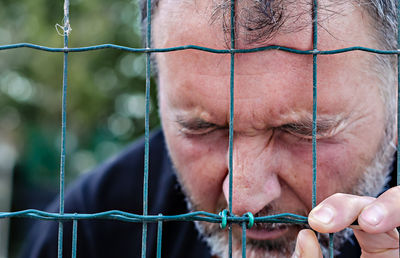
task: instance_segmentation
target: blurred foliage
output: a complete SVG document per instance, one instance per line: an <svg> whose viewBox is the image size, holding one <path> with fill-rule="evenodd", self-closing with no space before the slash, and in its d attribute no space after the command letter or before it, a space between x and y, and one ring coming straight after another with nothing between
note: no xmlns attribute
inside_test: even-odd
<svg viewBox="0 0 400 258"><path fill-rule="evenodd" d="M66 179L68 183L78 175L87 171L117 152L144 132L145 55L107 49L90 52L70 53L68 71L67 116L67 136ZM0 156L7 160L15 160L18 182L14 184L14 192L20 189L52 189L56 192L59 187L62 75L63 69L63 53L52 53L29 49L0 50L0 146ZM109 43L133 47L141 47L139 10L136 1L126 0L105 1L101 0L70 0L70 22L72 30L69 39L69 47L77 47ZM52 47L63 47L63 37L56 32L55 25L63 23L63 1L43 0L0 0L0 45L27 42ZM157 127L159 123L157 114L156 87L152 81L151 128ZM29 193L20 194L16 192L13 198L13 209L28 208L30 204L24 203Z"/></svg>
<svg viewBox="0 0 400 258"><path fill-rule="evenodd" d="M109 49L92 52L70 53L68 72L67 127L67 176L72 177L91 168L98 162L117 152L124 145L143 133L144 121L145 55L135 54ZM44 180L52 181L58 176L61 124L61 102L63 54L46 52L29 49L14 49L0 52L0 114L1 134L15 145L18 153L18 163L26 177L34 183L40 183ZM133 47L141 47L139 21L139 13L136 1L93 1L71 0L70 19L72 30L69 40L69 48L107 43L111 43ZM27 0L17 1L1 0L0 5L0 45L25 42L54 47L63 47L63 38L56 33L55 24L62 24L63 12L63 2L48 0ZM158 124L156 107L152 107L151 123L153 127ZM151 104L156 104L154 90Z"/></svg>

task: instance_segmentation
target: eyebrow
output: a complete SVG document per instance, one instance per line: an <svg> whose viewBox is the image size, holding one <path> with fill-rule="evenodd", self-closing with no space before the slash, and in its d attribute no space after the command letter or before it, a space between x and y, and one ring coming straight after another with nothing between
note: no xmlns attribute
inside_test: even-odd
<svg viewBox="0 0 400 258"><path fill-rule="evenodd" d="M317 125L316 132L317 136L324 136L332 134L336 132L344 123L345 118L338 116L333 117L323 117L317 118L316 125ZM305 117L296 121L285 124L278 127L278 128L289 131L293 133L302 135L307 136L312 136L313 123L313 119L310 117ZM211 128L218 127L224 128L228 128L228 125L224 126L219 125L209 122L197 117L195 118L186 119L182 117L177 117L176 122L183 128L191 130L198 130Z"/></svg>
<svg viewBox="0 0 400 258"><path fill-rule="evenodd" d="M325 117L317 118L316 125L316 134L322 136L329 135L335 133L343 124L345 120L341 117L335 117L331 118ZM304 118L295 122L282 125L280 128L289 131L293 133L299 134L307 136L312 136L313 126L313 120L310 118Z"/></svg>

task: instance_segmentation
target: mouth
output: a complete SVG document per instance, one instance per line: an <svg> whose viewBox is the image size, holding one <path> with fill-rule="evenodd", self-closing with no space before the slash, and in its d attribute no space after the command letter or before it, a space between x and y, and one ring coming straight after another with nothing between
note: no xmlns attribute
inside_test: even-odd
<svg viewBox="0 0 400 258"><path fill-rule="evenodd" d="M267 225L263 224L255 225L252 229L248 229L246 232L247 237L256 240L271 240L279 238L283 236L289 229L287 225L283 224L277 224L273 223L275 224L269 224Z"/></svg>

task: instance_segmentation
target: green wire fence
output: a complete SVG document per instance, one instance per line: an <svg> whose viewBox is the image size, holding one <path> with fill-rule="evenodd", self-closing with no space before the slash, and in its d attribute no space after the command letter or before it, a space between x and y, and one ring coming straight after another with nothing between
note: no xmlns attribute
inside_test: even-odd
<svg viewBox="0 0 400 258"><path fill-rule="evenodd" d="M252 227L256 223L282 223L307 224L307 217L289 213L260 217L255 217L250 212L240 216L232 213L233 155L234 96L235 53L250 53L263 51L276 50L284 51L296 54L313 55L313 108L312 143L312 207L316 207L317 185L317 142L316 138L317 124L317 63L319 55L331 55L354 51L361 51L386 55L397 55L398 65L400 71L400 26L398 40L398 50L381 50L357 46L327 51L318 51L318 0L313 0L312 7L313 49L304 51L280 46L271 46L246 49L235 49L235 0L230 0L231 24L230 32L231 36L230 49L215 49L192 45L180 46L168 48L151 48L151 1L147 0L147 20L146 43L145 48L133 48L111 44L105 44L85 47L69 48L68 42L70 27L69 0L64 1L64 23L63 28L64 48L55 48L27 43L0 45L0 50L6 50L18 48L31 48L35 50L54 52L62 52L64 56L62 102L61 150L60 163L60 203L59 213L51 213L32 209L14 212L0 212L0 219L11 218L31 218L43 220L54 220L59 222L58 239L58 257L62 258L63 242L63 224L67 221L73 221L72 246L72 257L76 257L77 251L77 229L80 220L107 219L138 223L142 223L142 247L141 256L146 258L147 234L147 223L157 223L157 257L161 257L162 226L165 221L203 221L220 224L222 228L228 228L229 236L229 257L232 257L232 224L242 224L242 256L246 258L246 229ZM149 136L150 90L151 62L150 57L151 53L157 53L188 50L189 49L220 54L229 54L231 58L230 65L230 110L229 133L229 204L228 209L216 214L200 211L170 216L148 214L148 196L149 160ZM135 214L114 210L92 214L74 214L64 213L64 199L66 143L67 102L68 54L72 52L80 52L101 50L103 49L112 49L129 52L146 53L145 131L145 145L143 195L143 215ZM333 234L329 235L329 252L331 258L334 253ZM400 185L400 169L398 165L397 170L397 184ZM400 154L399 150L400 142L397 142L397 161L400 161ZM400 76L398 72L398 97L400 101ZM400 118L398 121L398 141L400 141ZM398 118L400 111L400 106L398 101ZM400 24L400 14L398 20Z"/></svg>

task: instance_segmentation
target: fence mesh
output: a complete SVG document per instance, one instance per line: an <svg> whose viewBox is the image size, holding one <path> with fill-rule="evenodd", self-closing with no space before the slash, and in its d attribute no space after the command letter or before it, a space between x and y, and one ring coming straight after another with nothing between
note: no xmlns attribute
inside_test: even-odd
<svg viewBox="0 0 400 258"><path fill-rule="evenodd" d="M146 43L145 48L134 48L111 44L106 44L83 47L69 48L68 43L70 29L69 0L64 1L64 26L57 25L57 30L64 38L64 48L55 48L27 43L21 43L5 45L0 45L2 51L18 48L29 48L42 51L55 52L62 52L64 56L62 91L62 115L61 138L60 175L60 207L58 213L51 213L39 210L31 209L14 212L0 212L0 219L11 218L28 218L59 221L58 238L58 257L62 257L63 244L63 224L68 221L73 221L72 246L72 257L76 257L77 251L77 236L79 220L109 219L137 223L142 223L142 247L141 256L146 258L147 236L147 223L157 223L157 257L161 257L162 252L161 247L163 222L172 221L202 221L220 224L221 228L229 230L229 256L232 257L232 224L240 224L242 228L242 257L246 257L246 230L256 223L282 223L307 224L307 218L296 214L288 213L259 217L255 217L249 212L241 216L232 213L232 207L233 161L234 95L235 53L251 53L263 51L277 50L302 55L313 55L313 105L312 142L312 207L316 207L317 185L317 96L318 89L317 80L317 64L319 55L332 55L355 51L361 51L384 55L397 55L398 71L400 70L400 32L398 36L398 49L384 50L355 46L346 48L323 51L318 50L318 0L312 0L312 6L313 50L299 50L282 46L270 46L245 49L236 49L235 42L235 0L230 0L231 25L230 30L231 36L230 49L216 49L195 45L187 45L168 48L151 48L151 1L147 0L147 20ZM148 214L148 196L149 160L149 140L150 128L149 124L150 102L151 53L157 53L188 50L188 49L226 55L230 54L230 104L229 109L230 113L229 130L229 203L228 210L224 210L217 214L200 211L170 216ZM143 214L136 214L115 210L92 214L64 213L64 200L67 112L68 53L76 52L96 51L103 49L114 49L122 51L141 53L146 53L145 131L144 179L143 186ZM400 131L400 121L399 117L400 109L399 101L400 97L400 73L398 73L398 104L397 123L398 135L397 149L399 151ZM329 251L330 257L334 257L333 234L329 235ZM398 165L397 170L397 185L400 185L400 169ZM397 162L400 160L400 152L397 150ZM400 21L399 9L398 14L398 21Z"/></svg>

